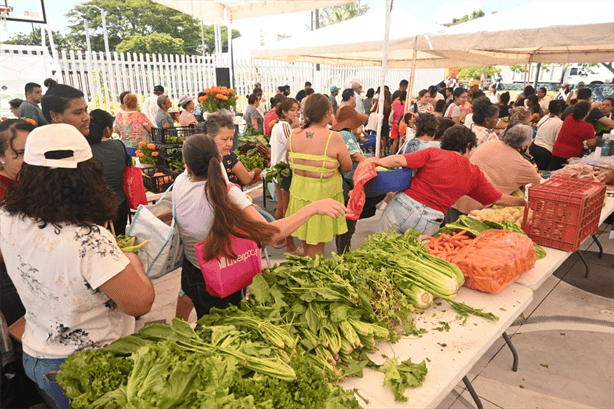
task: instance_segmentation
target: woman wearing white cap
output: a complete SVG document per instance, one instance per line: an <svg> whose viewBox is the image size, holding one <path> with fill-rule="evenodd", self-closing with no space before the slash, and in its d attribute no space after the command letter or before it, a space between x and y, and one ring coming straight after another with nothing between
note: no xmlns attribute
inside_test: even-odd
<svg viewBox="0 0 614 409"><path fill-rule="evenodd" d="M198 122L192 112L195 106L193 101L194 97L186 95L183 95L179 101L179 105L183 110L179 118L179 122L180 126L196 125Z"/></svg>
<svg viewBox="0 0 614 409"><path fill-rule="evenodd" d="M18 291L26 310L26 325L22 340L24 355L23 361L26 374L53 399L58 408L70 408L69 402L55 379L61 365L69 355L76 351L100 348L134 331L134 317L148 313L155 298L153 286L145 274L137 255L122 253L112 235L103 226L118 213L115 196L104 180L100 162L94 159L88 142L74 127L66 124L54 124L37 128L29 134L25 146L24 163L13 188L8 191L0 210L0 250L3 254L8 273Z"/></svg>

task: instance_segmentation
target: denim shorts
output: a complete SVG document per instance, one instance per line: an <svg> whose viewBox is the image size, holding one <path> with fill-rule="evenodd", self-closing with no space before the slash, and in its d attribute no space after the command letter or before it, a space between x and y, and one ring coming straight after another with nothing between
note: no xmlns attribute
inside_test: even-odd
<svg viewBox="0 0 614 409"><path fill-rule="evenodd" d="M412 199L403 192L398 192L388 204L385 209L381 217L379 227L379 231L386 231L392 227L398 233L404 233L409 229L413 229L425 235L430 236L438 231L445 215L443 212L433 209Z"/></svg>
<svg viewBox="0 0 614 409"><path fill-rule="evenodd" d="M70 409L70 404L69 399L65 396L63 388L55 381L55 376L66 359L67 358L49 359L42 359L33 357L23 352L23 364L26 375L40 387L55 403L58 409Z"/></svg>

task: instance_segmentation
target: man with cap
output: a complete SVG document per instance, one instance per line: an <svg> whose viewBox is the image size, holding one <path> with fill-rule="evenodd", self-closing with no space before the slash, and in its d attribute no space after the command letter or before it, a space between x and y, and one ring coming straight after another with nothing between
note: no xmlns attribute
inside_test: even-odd
<svg viewBox="0 0 614 409"><path fill-rule="evenodd" d="M336 98L339 93L340 88L336 86L331 86L330 91L329 99L333 107L334 112L336 113L338 108L338 104Z"/></svg>
<svg viewBox="0 0 614 409"><path fill-rule="evenodd" d="M149 96L144 102L142 106L141 111L143 113L147 116L151 123L155 124L156 114L158 107L157 100L159 96L164 94L165 90L163 86L159 85L155 85L153 92L153 95Z"/></svg>
<svg viewBox="0 0 614 409"><path fill-rule="evenodd" d="M480 81L476 79L474 79L469 82L468 87L469 89L472 93L472 100L485 96L485 95L480 89Z"/></svg>

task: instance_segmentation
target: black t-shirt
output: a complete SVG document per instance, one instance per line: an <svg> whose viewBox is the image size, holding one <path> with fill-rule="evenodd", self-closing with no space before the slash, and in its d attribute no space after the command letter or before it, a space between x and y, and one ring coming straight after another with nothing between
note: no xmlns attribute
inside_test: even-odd
<svg viewBox="0 0 614 409"><path fill-rule="evenodd" d="M589 113L589 114L585 120L588 124L589 123L594 126L599 120L600 119L605 116L602 111L598 108L593 108ZM572 113L574 105L572 105L564 110L561 119L564 121L566 117Z"/></svg>
<svg viewBox="0 0 614 409"><path fill-rule="evenodd" d="M296 98L295 99L299 102L301 102L302 99L306 97L306 91L303 89L296 94Z"/></svg>
<svg viewBox="0 0 614 409"><path fill-rule="evenodd" d="M483 97L485 96L484 92L480 90L474 93L473 93L472 97L472 101L478 98Z"/></svg>
<svg viewBox="0 0 614 409"><path fill-rule="evenodd" d="M238 178L232 171L234 167L240 160L238 156L232 151L228 155L223 156L223 164L226 170L228 178L230 182L239 185L242 189L243 186Z"/></svg>
<svg viewBox="0 0 614 409"><path fill-rule="evenodd" d="M121 141L115 140L107 140L91 146L93 156L102 162L104 177L108 184L115 193L117 197L117 203L120 204L127 200L122 187L123 181L123 174L126 164L125 151Z"/></svg>

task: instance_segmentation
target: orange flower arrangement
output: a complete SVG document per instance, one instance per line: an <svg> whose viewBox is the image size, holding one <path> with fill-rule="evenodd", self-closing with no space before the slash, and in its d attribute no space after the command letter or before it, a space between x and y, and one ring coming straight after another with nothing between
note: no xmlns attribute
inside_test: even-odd
<svg viewBox="0 0 614 409"><path fill-rule="evenodd" d="M198 101L206 112L212 113L222 109L226 109L234 112L236 108L236 101L238 98L235 94L235 90L224 86L219 87L216 86L205 89L206 95L199 97Z"/></svg>
<svg viewBox="0 0 614 409"><path fill-rule="evenodd" d="M157 161L155 158L159 156L159 152L155 151L156 147L154 143L148 143L142 140L139 144L139 148L135 153L141 163L146 164L155 165Z"/></svg>

